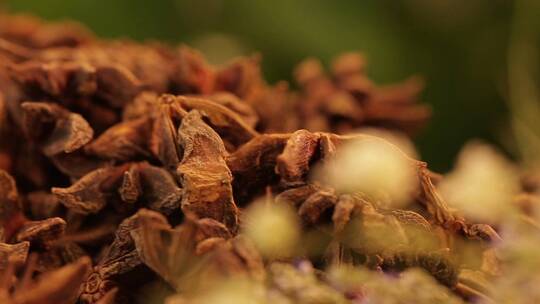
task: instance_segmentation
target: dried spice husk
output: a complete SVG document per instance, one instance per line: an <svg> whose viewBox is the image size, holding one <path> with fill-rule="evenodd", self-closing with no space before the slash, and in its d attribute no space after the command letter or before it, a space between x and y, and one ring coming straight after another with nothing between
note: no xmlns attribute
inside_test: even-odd
<svg viewBox="0 0 540 304"><path fill-rule="evenodd" d="M375 263L370 266L388 271L400 271L408 267L422 267L441 282L452 288L456 287L459 267L449 260L450 255L446 243L431 231L435 227L445 227L452 238L459 238L463 235L470 238L491 242L499 236L489 225L469 223L452 211L437 192L430 179L430 173L425 168L425 164L403 156L418 172L418 182L421 186L418 198L428 220L421 215L409 210L379 210L361 198L339 195L333 190L313 184L306 178L313 161L324 161L334 155L344 143L353 140L372 140L372 137L363 135L349 136L338 136L324 133L312 134L303 130L300 136L291 135L280 153L274 153L276 171L281 177L285 190L277 196L278 201L285 201L298 208L298 214L306 225L323 225L328 219L325 214L334 214L330 217L333 222L335 236L342 245L337 245L326 259L340 264L351 260L343 255L343 249L351 248L354 254L358 254L376 257ZM396 235L397 239L391 242L394 249L387 248L387 242L376 245L376 241L370 236L364 241L369 247L356 247L343 238L348 234L358 239L358 231L367 230L358 225L348 226L356 221L362 222L368 220L376 224L373 229L378 226L385 229L372 237ZM410 229L415 233L419 230L433 239L435 247L421 249L412 252L410 248L418 247L413 241L416 235L406 235ZM299 149L295 154L294 147L312 141L310 148ZM267 181L261 187L276 185L276 181ZM284 183L283 180L293 180L291 176L300 182ZM251 170L265 170L252 164ZM295 170L287 170L283 168L292 168ZM299 162L296 157L301 157ZM451 250L457 249L450 246Z"/></svg>
<svg viewBox="0 0 540 304"><path fill-rule="evenodd" d="M13 244L0 243L0 269L5 271L9 264L15 267L19 267L25 264L28 254L30 243L27 241Z"/></svg>
<svg viewBox="0 0 540 304"><path fill-rule="evenodd" d="M27 15L11 15L4 12L0 12L0 37L29 48L42 49L53 47L75 47L82 44L90 42L94 39L93 35L85 28L79 24L74 22L66 21L54 23L47 23L35 17Z"/></svg>
<svg viewBox="0 0 540 304"><path fill-rule="evenodd" d="M276 161L278 156L284 148L290 136L289 134L261 134L245 144L227 157L227 164L231 171L234 177L233 181L234 195L240 205L250 201L256 196L262 194L265 187L279 179L278 175L275 172Z"/></svg>
<svg viewBox="0 0 540 304"><path fill-rule="evenodd" d="M67 188L52 188L51 192L57 196L59 201L68 208L73 211L82 214L96 213L103 209L107 203L108 198L114 193L113 190L120 182L124 172L128 166L125 165L116 167L106 167L95 170L78 179L74 184Z"/></svg>
<svg viewBox="0 0 540 304"><path fill-rule="evenodd" d="M196 110L201 113L212 127L222 138L225 141L236 147L248 141L259 134L243 121L241 117L229 109L214 102L212 102L202 99L180 97L176 99L181 106L187 110Z"/></svg>
<svg viewBox="0 0 540 304"><path fill-rule="evenodd" d="M85 152L96 157L120 162L134 160L138 158L147 158L151 155L147 147L147 143L151 128L151 121L150 117L142 117L140 118L116 124L104 132L97 138L85 147Z"/></svg>
<svg viewBox="0 0 540 304"><path fill-rule="evenodd" d="M27 135L38 143L45 155L50 156L62 153L70 153L82 147L92 139L93 135L93 130L83 117L78 114L72 113L53 103L37 102L26 102L21 104L24 114L24 127Z"/></svg>
<svg viewBox="0 0 540 304"><path fill-rule="evenodd" d="M202 119L198 111L191 111L183 120L178 132L178 140L183 149L183 156L176 170L183 190L182 209L185 212L193 213L200 217L210 217L222 222L232 231L236 231L238 222L238 211L233 199L232 182L232 175L225 161L226 151L223 143L218 134L209 127Z"/></svg>
<svg viewBox="0 0 540 304"><path fill-rule="evenodd" d="M231 234L223 224L211 219L189 219L184 223L172 229L163 217L163 222L143 221L140 227L131 232L138 252L143 262L156 272L177 290L189 290L189 288L200 288L199 284L204 284L204 277L212 278L218 272L242 273L245 269L260 279L263 272L262 262L256 251L239 240L226 241L231 238Z"/></svg>
<svg viewBox="0 0 540 304"><path fill-rule="evenodd" d="M85 303L94 303L104 296L117 285L116 281L119 276L133 271L142 264L141 258L136 250L134 241L130 235L131 231L138 228L144 220L166 223L166 219L158 213L147 211L143 209L134 215L124 220L117 228L114 239L108 247L99 261L93 268L92 272L82 286L80 296L80 300Z"/></svg>
<svg viewBox="0 0 540 304"><path fill-rule="evenodd" d="M0 287L2 291L1 300L5 303L25 303L34 304L41 303L45 304L60 303L74 303L77 299L79 286L87 276L91 266L91 261L87 256L72 263L55 270L41 274L35 281L31 277L33 269L26 269L26 274L23 280L16 283L12 290L13 281ZM55 285L50 283L55 281Z"/></svg>
<svg viewBox="0 0 540 304"><path fill-rule="evenodd" d="M373 281L381 285L417 286L435 291L450 303L460 303L448 293L452 292L468 301L489 300L492 279L502 275L498 244L504 241L499 234L502 223L475 223L450 206L438 190L436 185L445 178L428 170L427 165L392 146L398 155L415 173L407 204L397 206L359 191L347 192L312 176L317 168L331 163L350 142L387 141L353 131L361 126L378 126L414 135L430 117L429 106L416 103L424 83L416 76L396 85L378 86L366 76L366 60L358 53L347 53L333 60L329 74L316 58L303 61L294 72L300 91L291 90L286 82L268 84L262 75L259 55L237 58L221 66L211 65L195 50L183 45L178 48L152 43L100 40L77 27L46 23L27 17L0 15L0 149L0 267L6 274L1 283L0 300L7 303L76 303L132 303L139 295L139 287L145 284L165 286L167 293L181 293L170 299L171 303L198 303L199 297L212 293L215 284L240 279L253 283L252 301L288 303L353 303L366 300L377 302L394 294L373 289L375 283L360 282L347 289L331 278L331 267L364 267L373 270ZM301 250L291 250L291 256L279 259L261 254L245 233L241 212L263 195L268 204L287 204L297 216ZM531 227L540 228L535 219L537 179L530 176L523 178L523 195L514 202L522 214L518 218ZM475 262L466 261L459 252L474 245ZM51 284L31 280L36 272ZM423 275L411 268L422 268ZM96 263L92 268L88 256Z"/></svg>
<svg viewBox="0 0 540 304"><path fill-rule="evenodd" d="M2 226L2 241L6 239L10 239L20 228L27 221L22 211L22 206L15 181L12 176L5 171L0 170L0 218Z"/></svg>
<svg viewBox="0 0 540 304"><path fill-rule="evenodd" d="M401 84L385 87L377 87L366 76L364 67L365 63L360 53L346 53L334 59L331 77L325 74L322 65L317 59L309 58L298 65L295 71L295 77L302 89L298 103L298 113L301 120L300 126L312 131L331 131L339 133L349 132L361 125L383 126L389 128L396 128L411 134L417 132L428 119L431 111L427 106L414 103L423 86L422 81L417 77L410 78Z"/></svg>

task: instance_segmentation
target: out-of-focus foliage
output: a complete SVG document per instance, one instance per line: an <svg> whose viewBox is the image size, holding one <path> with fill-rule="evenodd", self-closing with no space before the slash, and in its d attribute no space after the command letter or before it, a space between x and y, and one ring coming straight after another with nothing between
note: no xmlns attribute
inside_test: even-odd
<svg viewBox="0 0 540 304"><path fill-rule="evenodd" d="M186 0L123 0L107 1L85 0L74 1L64 0L4 0L6 6L15 12L29 12L48 19L72 18L83 22L100 35L106 37L129 37L137 39L158 39L173 42L185 42L203 50L214 61L220 62L234 55L256 52L263 54L263 69L269 80L290 79L292 67L306 56L316 56L328 62L331 57L345 50L362 50L370 61L369 72L375 80L382 83L400 80L411 74L418 73L427 79L427 88L422 98L433 105L434 117L429 127L418 139L421 155L437 170L446 170L461 146L470 138L481 138L496 142L510 134L507 108L504 102L507 95L507 50L514 9L514 2L501 0L426 0L310 1L306 0L290 1L208 0L204 1ZM533 4L528 10L532 16L540 14L540 8ZM537 1L524 0L527 4Z"/></svg>

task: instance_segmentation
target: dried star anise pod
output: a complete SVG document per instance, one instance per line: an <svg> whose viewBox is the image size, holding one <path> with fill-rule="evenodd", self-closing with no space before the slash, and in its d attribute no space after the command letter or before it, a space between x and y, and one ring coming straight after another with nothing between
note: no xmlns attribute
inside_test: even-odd
<svg viewBox="0 0 540 304"><path fill-rule="evenodd" d="M269 85L262 75L259 55L237 58L219 67L208 63L201 53L186 46L174 47L152 43L100 40L79 27L61 23L45 23L31 17L0 15L0 22L0 269L2 273L0 299L1 303L139 303L148 286L159 286L162 299L176 292L166 303L200 303L200 297L211 296L221 282L249 281L247 303L359 303L401 299L382 287L395 285L407 290L424 287L438 294L421 298L460 303L454 294L467 301L490 301L493 280L505 276L499 245L505 241L499 234L505 226L498 222L481 223L462 215L437 188L447 178L430 171L425 164L381 138L353 132L361 126L376 126L414 135L430 117L430 107L416 102L424 83L414 76L397 85L377 86L366 75L366 61L359 53L346 53L334 59L328 74L317 59L306 59L293 72L300 91L292 90L285 81ZM317 172L335 164L350 144L365 146L375 142L390 147L405 170L411 169L411 187L399 184L407 200L402 204L386 189L347 189L317 176ZM260 223L245 223L242 213L264 196L268 205L281 204L291 209L299 250L291 249L291 256L277 258L266 255L246 230ZM538 178L532 173L523 177L520 194L512 203L518 211L519 223L537 229ZM331 276L334 267L364 269L374 284L364 281L344 283ZM370 172L357 181L371 186L382 175L387 181L400 172L372 172L369 164L352 164L346 169ZM265 236L279 238L281 226L272 223ZM476 259L466 261L465 252Z"/></svg>
<svg viewBox="0 0 540 304"><path fill-rule="evenodd" d="M13 304L21 303L36 304L54 304L58 303L63 304L75 303L77 300L79 287L88 274L91 266L91 261L87 256L72 263L52 271L46 272L38 276L36 280L32 279L32 271L31 265L26 270L20 281L16 280L14 281L9 278L13 271L7 271L2 274L3 279L3 283L0 287L0 299L2 303Z"/></svg>
<svg viewBox="0 0 540 304"><path fill-rule="evenodd" d="M183 190L182 209L185 212L193 213L200 217L209 217L224 223L231 231L236 231L238 220L237 208L233 200L232 181L232 175L225 161L226 151L223 143L218 134L207 125L197 111L191 111L183 118L182 123L178 131L178 138L180 145L183 149L183 156L176 170Z"/></svg>
<svg viewBox="0 0 540 304"><path fill-rule="evenodd" d="M158 213L146 211L143 209L136 214L124 220L117 228L113 242L108 247L99 261L93 268L92 272L82 286L80 298L84 303L94 303L103 297L118 284L117 281L121 275L131 272L143 263L136 249L134 241L129 233L141 226L144 221L152 221L166 223L166 219Z"/></svg>

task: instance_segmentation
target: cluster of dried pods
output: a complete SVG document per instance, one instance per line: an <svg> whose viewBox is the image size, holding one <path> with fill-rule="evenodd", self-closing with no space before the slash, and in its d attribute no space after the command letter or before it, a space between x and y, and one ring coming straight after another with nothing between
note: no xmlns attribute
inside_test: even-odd
<svg viewBox="0 0 540 304"><path fill-rule="evenodd" d="M324 255L311 259L317 268L344 264L363 265L383 272L396 273L410 267L421 267L464 300L485 297L484 276L497 276L497 261L489 246L499 238L495 230L484 224L470 223L449 208L434 186L439 178L428 170L426 164L403 156L417 172L415 202L408 210L382 207L360 194L344 194L307 178L315 164L332 158L342 145L371 137L357 134L339 135L365 125L396 129L412 135L430 115L429 107L414 103L422 85L416 77L390 87L376 87L365 75L363 58L358 54L345 54L334 61L331 75L325 75L320 63L312 58L301 63L294 72L301 91L292 93L284 82L269 86L261 76L258 57L241 58L221 67L210 66L199 53L185 46L175 49L163 45L99 40L78 25L64 23L50 24L28 17L0 15L0 271L0 303L91 303L136 302L137 287L152 282L161 282L176 292L199 288L204 279L237 275L261 282L293 303L329 303L361 301L362 292L333 289L327 278L299 257L277 261L264 260L250 241L240 233L242 225L241 210L259 197L269 193L278 201L294 207L302 221L302 229L322 229L328 236ZM485 248L481 263L465 269L451 260L457 244L467 239ZM361 232L371 227L386 227L394 244L392 251L382 246L364 244L378 242ZM430 250L409 251L417 245L409 227L436 236L437 242ZM302 285L287 286L287 278L302 277ZM364 242L348 241L351 234L362 237Z"/></svg>

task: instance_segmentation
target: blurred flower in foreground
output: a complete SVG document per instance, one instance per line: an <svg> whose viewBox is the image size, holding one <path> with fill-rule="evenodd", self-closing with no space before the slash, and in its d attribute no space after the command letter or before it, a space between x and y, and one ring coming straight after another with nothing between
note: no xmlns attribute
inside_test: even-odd
<svg viewBox="0 0 540 304"><path fill-rule="evenodd" d="M294 253L296 245L300 238L300 228L298 219L296 215L287 205L280 203L275 203L272 201L260 201L254 203L247 211L245 221L245 235L252 240L264 257L271 258L281 258L290 256Z"/></svg>
<svg viewBox="0 0 540 304"><path fill-rule="evenodd" d="M499 245L498 249L499 255L504 263L502 265L502 275L495 279L492 297L496 303L528 304L529 303L540 303L540 289L536 288L540 285L540 234L538 230L525 223L518 221L505 225L502 236L504 241Z"/></svg>
<svg viewBox="0 0 540 304"><path fill-rule="evenodd" d="M337 190L344 193L361 193L369 196L371 200L389 207L400 207L408 203L410 196L417 184L416 175L416 169L413 162L398 148L385 140L375 137L367 136L341 146L334 159L329 160L315 172L314 178L333 187Z"/></svg>
<svg viewBox="0 0 540 304"><path fill-rule="evenodd" d="M390 130L381 128L366 127L358 129L358 133L364 134L381 138L396 146L400 150L409 157L414 159L418 159L420 158L414 144L406 134L399 131Z"/></svg>
<svg viewBox="0 0 540 304"><path fill-rule="evenodd" d="M447 304L459 304L464 303L454 295L445 287L437 283L435 279L420 269L414 268L407 269L397 277L391 276L361 268L356 268L349 266L341 266L330 269L328 278L332 285L339 289L339 290L348 294L356 294L361 299L361 303L370 303L393 304L409 303L426 304L436 303Z"/></svg>
<svg viewBox="0 0 540 304"><path fill-rule="evenodd" d="M464 212L465 215L473 220L492 222L496 222L505 218L514 211L511 202L519 189L518 176L515 168L501 155L488 145L477 143L472 143L465 146L460 154L455 168L439 185L439 189L450 205Z"/></svg>
<svg viewBox="0 0 540 304"><path fill-rule="evenodd" d="M245 304L266 304L263 286L257 284L249 281L232 279L228 281L224 281L209 288L207 292L198 294L193 298L176 295L168 298L165 304Z"/></svg>

